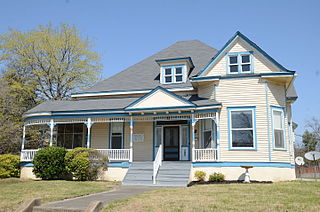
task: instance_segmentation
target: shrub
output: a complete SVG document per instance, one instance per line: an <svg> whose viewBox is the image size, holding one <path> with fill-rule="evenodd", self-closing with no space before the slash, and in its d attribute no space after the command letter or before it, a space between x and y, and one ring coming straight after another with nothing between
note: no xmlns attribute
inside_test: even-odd
<svg viewBox="0 0 320 212"><path fill-rule="evenodd" d="M0 178L19 177L20 175L20 157L15 155L7 154L2 154L4 155L0 155Z"/></svg>
<svg viewBox="0 0 320 212"><path fill-rule="evenodd" d="M224 174L220 173L216 173L216 172L212 174L209 176L209 181L212 182L221 182L225 180L225 178Z"/></svg>
<svg viewBox="0 0 320 212"><path fill-rule="evenodd" d="M65 157L66 165L67 170L78 180L84 181L85 180L93 180L97 179L99 171L99 170L107 164L107 157L104 156L94 149L80 147L72 150L67 153Z"/></svg>
<svg viewBox="0 0 320 212"><path fill-rule="evenodd" d="M33 171L36 176L42 179L49 180L55 179L59 179L63 178L66 174L65 161L65 156L67 152L68 151L64 148L60 147L46 147L41 149L36 153L33 161L34 167Z"/></svg>
<svg viewBox="0 0 320 212"><path fill-rule="evenodd" d="M203 171L196 171L195 173L195 177L196 177L198 181L204 181L206 176L206 173Z"/></svg>

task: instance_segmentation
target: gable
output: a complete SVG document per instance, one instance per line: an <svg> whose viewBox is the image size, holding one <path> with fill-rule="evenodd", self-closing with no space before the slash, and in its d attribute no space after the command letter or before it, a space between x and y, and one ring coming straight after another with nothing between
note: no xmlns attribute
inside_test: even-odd
<svg viewBox="0 0 320 212"><path fill-rule="evenodd" d="M136 109L153 108L162 108L181 107L192 107L195 105L190 102L175 94L166 90L166 89L159 87L152 91L148 94L142 97L127 107L126 110Z"/></svg>
<svg viewBox="0 0 320 212"><path fill-rule="evenodd" d="M226 75L228 67L227 55L231 53L237 53L250 52L252 55L252 59L251 63L252 63L253 72L258 74L262 73L283 72L287 72L289 71L277 62L253 42L239 32L237 32L225 45L200 74L199 76L209 76Z"/></svg>

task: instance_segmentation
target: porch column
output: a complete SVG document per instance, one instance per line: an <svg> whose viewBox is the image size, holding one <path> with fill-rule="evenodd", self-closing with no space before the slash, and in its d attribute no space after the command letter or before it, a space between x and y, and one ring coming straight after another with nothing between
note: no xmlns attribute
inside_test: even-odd
<svg viewBox="0 0 320 212"><path fill-rule="evenodd" d="M50 122L49 126L50 128L50 141L49 146L52 147L53 143L53 132L55 124L53 119L51 119Z"/></svg>
<svg viewBox="0 0 320 212"><path fill-rule="evenodd" d="M21 150L24 150L25 142L26 126L24 124L23 129L23 135L22 139Z"/></svg>
<svg viewBox="0 0 320 212"><path fill-rule="evenodd" d="M195 126L197 121L194 116L194 114L192 114L192 162L196 161L195 160Z"/></svg>
<svg viewBox="0 0 320 212"><path fill-rule="evenodd" d="M130 157L129 162L132 162L133 160L133 119L131 115L130 122Z"/></svg>
<svg viewBox="0 0 320 212"><path fill-rule="evenodd" d="M87 122L85 122L85 123L87 127L87 142L86 147L89 148L90 148L91 144L91 128L93 124L93 121L92 123L91 118L88 118Z"/></svg>

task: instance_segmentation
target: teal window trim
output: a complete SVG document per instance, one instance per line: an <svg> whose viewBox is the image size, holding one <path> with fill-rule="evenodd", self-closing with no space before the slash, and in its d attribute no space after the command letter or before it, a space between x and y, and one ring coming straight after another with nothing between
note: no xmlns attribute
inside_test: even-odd
<svg viewBox="0 0 320 212"><path fill-rule="evenodd" d="M253 74L254 72L254 65L253 61L254 61L253 55L253 51L249 51L247 52L230 52L226 54L226 67L227 75L245 74ZM233 64L238 66L238 72L233 73L231 72L230 71L230 57L232 56L237 56L237 64ZM249 55L250 61L249 63L242 63L242 59L241 57L247 55ZM250 65L250 71L242 71L242 65Z"/></svg>
<svg viewBox="0 0 320 212"><path fill-rule="evenodd" d="M235 106L231 107L227 107L228 113L228 126L229 150L237 150L252 151L256 151L258 147L257 141L256 124L256 106ZM236 111L248 111L248 110L252 111L253 138L253 147L234 147L232 146L232 142L231 123L231 112Z"/></svg>
<svg viewBox="0 0 320 212"><path fill-rule="evenodd" d="M271 120L272 136L272 140L273 150L286 151L287 151L286 136L285 116L285 109L284 107L274 106L270 106L271 110ZM274 111L278 111L281 112L281 118L283 129L283 138L284 146L283 148L279 147L276 147L275 144L274 126L274 118L273 113Z"/></svg>
<svg viewBox="0 0 320 212"><path fill-rule="evenodd" d="M178 84L185 83L187 78L187 68L185 64L179 64L177 65L167 65L161 66L161 84ZM182 69L182 74L176 74L176 68L178 68L181 67ZM170 75L166 75L165 73L165 69L166 69L169 68L171 69L171 73ZM182 76L182 81L180 82L179 80L177 83L176 79L176 76ZM165 81L165 77L171 77L171 82L167 82Z"/></svg>

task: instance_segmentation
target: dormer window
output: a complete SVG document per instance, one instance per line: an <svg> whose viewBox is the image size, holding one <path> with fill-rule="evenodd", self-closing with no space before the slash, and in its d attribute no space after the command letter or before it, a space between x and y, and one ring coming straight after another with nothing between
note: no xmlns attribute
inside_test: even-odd
<svg viewBox="0 0 320 212"><path fill-rule="evenodd" d="M186 80L186 65L173 65L171 66L165 66L161 67L162 81L163 84L180 83L184 83Z"/></svg>
<svg viewBox="0 0 320 212"><path fill-rule="evenodd" d="M230 53L227 55L228 69L228 74L238 74L253 73L252 60L253 60L251 52L241 52L237 53Z"/></svg>

